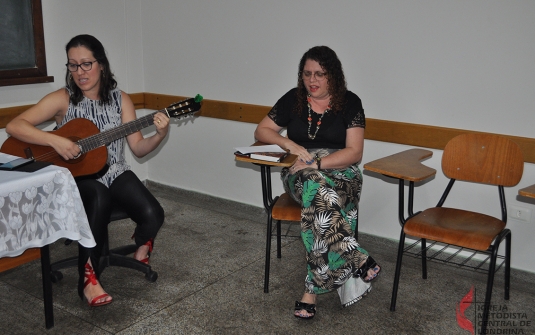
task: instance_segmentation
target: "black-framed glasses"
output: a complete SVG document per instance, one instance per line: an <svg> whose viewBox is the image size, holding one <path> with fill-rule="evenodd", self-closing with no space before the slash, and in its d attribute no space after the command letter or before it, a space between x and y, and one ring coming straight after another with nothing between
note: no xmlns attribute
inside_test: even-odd
<svg viewBox="0 0 535 335"><path fill-rule="evenodd" d="M322 81L326 78L327 74L326 72L321 72L317 71L315 72L307 71L303 71L302 74L303 79L310 80L311 80L313 76L317 81Z"/></svg>
<svg viewBox="0 0 535 335"><path fill-rule="evenodd" d="M80 68L85 71L88 71L92 69L92 64L99 61L96 60L94 61L88 62L84 62L80 64L68 63L66 65L67 69L71 72L77 72L78 70L78 68Z"/></svg>

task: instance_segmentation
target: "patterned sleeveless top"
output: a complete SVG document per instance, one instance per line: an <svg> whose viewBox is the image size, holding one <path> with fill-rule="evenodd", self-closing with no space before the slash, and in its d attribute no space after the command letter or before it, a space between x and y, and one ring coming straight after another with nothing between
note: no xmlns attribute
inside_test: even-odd
<svg viewBox="0 0 535 335"><path fill-rule="evenodd" d="M70 102L65 116L62 121L58 126L59 128L69 121L76 118L84 118L91 121L102 131L114 128L122 124L121 117L122 111L121 106L122 102L121 97L121 91L116 87L111 93L111 103L104 105L100 104L100 100L92 100L84 97L82 101L75 105ZM116 177L125 171L130 170L130 166L126 162L124 154L126 141L124 137L111 142L107 146L108 157L107 162L109 168L105 175L97 179L100 182L109 187ZM72 92L67 88L69 96Z"/></svg>

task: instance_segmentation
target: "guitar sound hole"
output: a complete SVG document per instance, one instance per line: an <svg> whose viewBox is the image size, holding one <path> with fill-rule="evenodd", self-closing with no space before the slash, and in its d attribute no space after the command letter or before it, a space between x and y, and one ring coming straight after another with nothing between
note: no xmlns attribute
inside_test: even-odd
<svg viewBox="0 0 535 335"><path fill-rule="evenodd" d="M79 153L77 156L72 159L70 159L67 161L66 162L71 164L75 164L78 163L83 160L86 154L84 153Z"/></svg>

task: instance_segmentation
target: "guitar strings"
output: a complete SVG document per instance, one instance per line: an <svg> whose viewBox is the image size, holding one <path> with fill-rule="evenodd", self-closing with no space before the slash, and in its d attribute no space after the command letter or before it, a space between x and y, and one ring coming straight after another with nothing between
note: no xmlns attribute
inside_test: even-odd
<svg viewBox="0 0 535 335"><path fill-rule="evenodd" d="M123 134L120 132L124 132L124 129L130 127L131 121L118 127L107 131L96 134L84 139L74 142L79 145L81 149L80 155L95 149L108 143L113 140L108 140L117 134ZM52 162L61 161L65 160L53 149L49 151L36 157L34 157L36 160ZM145 116L131 122L141 124L145 121L146 126L151 126L147 122L156 112ZM129 133L132 133L143 128L142 127ZM122 137L120 136L115 139Z"/></svg>
<svg viewBox="0 0 535 335"><path fill-rule="evenodd" d="M154 124L153 117L157 112L164 112L169 116L179 118L196 111L194 108L182 108L192 105L193 98L192 98L173 104L166 108L149 114L127 123L121 125L113 129L107 130L78 141L76 143L82 148L79 156L87 152L107 144L117 139L128 135L151 125ZM53 149L34 158L35 160L53 163L62 161L67 162ZM175 111L180 108L180 113ZM72 160L74 163L78 157Z"/></svg>

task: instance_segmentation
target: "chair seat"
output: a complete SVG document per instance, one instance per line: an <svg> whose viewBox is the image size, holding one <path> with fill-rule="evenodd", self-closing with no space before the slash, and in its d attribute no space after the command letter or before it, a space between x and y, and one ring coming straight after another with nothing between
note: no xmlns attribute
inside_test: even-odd
<svg viewBox="0 0 535 335"><path fill-rule="evenodd" d="M405 234L413 236L456 245L472 249L483 251L487 250L497 235L504 229L506 225L502 220L487 215L458 209L439 207L435 207L426 210L409 219L403 227Z"/></svg>
<svg viewBox="0 0 535 335"><path fill-rule="evenodd" d="M277 199L272 209L272 215L273 219L277 220L290 221L301 221L301 207L298 203L293 200L289 194L284 193Z"/></svg>

